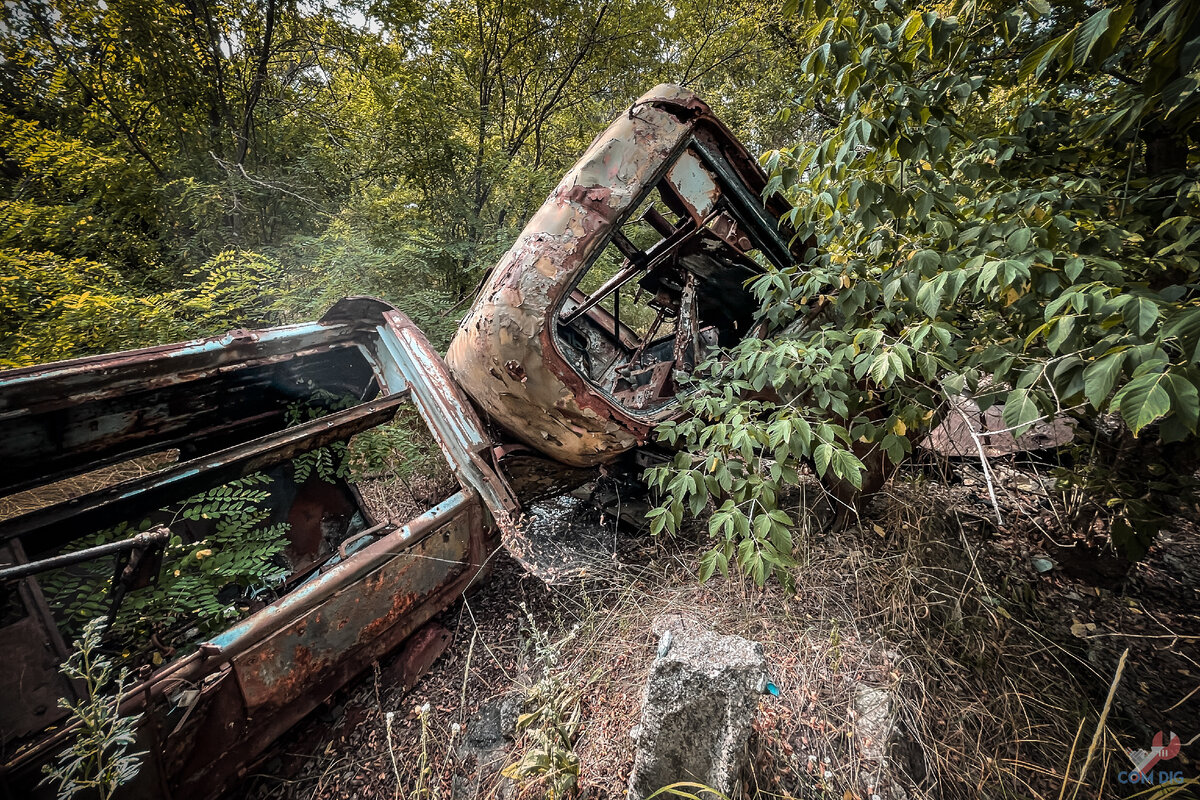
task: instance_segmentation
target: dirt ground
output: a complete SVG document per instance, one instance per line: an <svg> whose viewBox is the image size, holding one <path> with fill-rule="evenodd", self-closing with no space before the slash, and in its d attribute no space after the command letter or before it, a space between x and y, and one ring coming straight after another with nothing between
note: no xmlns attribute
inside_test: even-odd
<svg viewBox="0 0 1200 800"><path fill-rule="evenodd" d="M667 542L614 531L584 509L559 512L608 532L595 540L612 543L578 579L548 588L502 550L493 557L491 578L438 620L454 634L448 650L413 690L404 693L386 660L285 735L229 796L236 799L548 797L555 786L575 786L583 798L620 798L632 764L632 728L656 647L653 620L665 613L762 642L778 697L763 695L751 743L748 795L763 798L1009 798L1194 797L1200 728L1200 543L1194 514L1184 509L1146 559L1130 567L1080 555L1058 518L1037 465L1000 464L995 473L1002 523L998 523L977 464L963 462L941 477L914 472L896 479L854 529L829 534L811 513L798 533L797 592L790 595L773 583L760 591L736 575L699 585L693 576L704 538L699 531ZM1189 784L1148 788L1121 782L1133 750L1148 749L1156 731L1181 737L1179 755L1158 765ZM864 697L886 697L888 725L882 728L861 714ZM555 724L568 735L549 750L543 733Z"/></svg>

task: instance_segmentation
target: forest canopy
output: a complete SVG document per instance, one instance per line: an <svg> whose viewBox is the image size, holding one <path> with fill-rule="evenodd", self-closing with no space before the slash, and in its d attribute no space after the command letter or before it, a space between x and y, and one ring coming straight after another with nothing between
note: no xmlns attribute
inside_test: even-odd
<svg viewBox="0 0 1200 800"><path fill-rule="evenodd" d="M781 119L793 56L779 9L760 3L664 3L630 0L597 3L452 0L438 3L181 0L56 0L5 4L0 29L0 307L0 362L11 367L320 313L341 295L370 293L398 302L436 339L454 328L449 309L464 300L571 163L611 118L649 87L662 82L686 83L703 92L758 152L793 141L795 124Z"/></svg>

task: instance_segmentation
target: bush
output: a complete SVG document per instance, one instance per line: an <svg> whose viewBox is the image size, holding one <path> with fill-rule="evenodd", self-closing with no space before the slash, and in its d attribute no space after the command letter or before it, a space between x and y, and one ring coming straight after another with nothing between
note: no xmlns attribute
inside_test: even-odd
<svg viewBox="0 0 1200 800"><path fill-rule="evenodd" d="M669 441L682 441L694 455L651 475L669 497L656 519L659 529L675 529L686 507L697 514L716 501L709 532L720 540L705 565L707 574L736 558L761 584L770 573L785 575L790 547L776 503L778 484L795 484L804 461L823 477L862 487L867 463L898 462L941 415L947 398L966 391L984 407L1003 400L1004 420L1016 435L1049 415L1119 412L1132 437L1150 436L1194 451L1200 405L1200 175L1190 142L1200 95L1191 74L1200 50L1187 42L1192 11L1173 3L1154 16L1133 6L1048 8L1036 2L1002 10L965 2L956 16L880 2L803 3L805 57L797 82L795 113L811 114L818 132L812 141L768 155L769 192L782 191L795 203L789 219L808 248L806 265L767 272L754 286L767 336L743 341L723 361L708 364L699 392L688 403L694 419L659 431ZM1113 531L1145 530L1158 523L1152 512ZM1142 546L1118 534L1113 542L1135 554Z"/></svg>
<svg viewBox="0 0 1200 800"><path fill-rule="evenodd" d="M147 293L142 287L129 283L113 267L83 258L69 259L53 253L0 249L0 367L17 367L218 334L237 327L262 327L280 323L284 318L276 300L281 281L279 264L261 254L227 250L209 259L203 266L187 274L187 285L180 289Z"/></svg>

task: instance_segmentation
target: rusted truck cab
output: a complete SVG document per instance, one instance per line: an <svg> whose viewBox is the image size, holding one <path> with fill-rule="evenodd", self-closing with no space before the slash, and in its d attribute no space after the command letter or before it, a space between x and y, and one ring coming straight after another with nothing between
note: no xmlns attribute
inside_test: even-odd
<svg viewBox="0 0 1200 800"><path fill-rule="evenodd" d="M610 462L646 441L656 424L680 415L680 380L710 355L752 333L757 304L746 284L771 264L782 269L795 261L790 238L779 221L789 208L778 194L763 200L767 177L741 144L696 95L680 87L662 84L646 94L599 135L538 211L491 274L449 348L447 361L455 378L486 416L515 439L558 463L587 468Z"/></svg>

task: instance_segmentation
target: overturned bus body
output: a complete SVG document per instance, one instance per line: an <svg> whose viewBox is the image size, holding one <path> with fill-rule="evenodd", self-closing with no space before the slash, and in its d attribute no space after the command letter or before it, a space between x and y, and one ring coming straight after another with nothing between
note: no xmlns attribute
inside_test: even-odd
<svg viewBox="0 0 1200 800"><path fill-rule="evenodd" d="M767 178L738 141L694 94L673 86L659 86L643 97L597 138L528 224L488 279L450 347L446 359L456 379L489 417L527 446L562 464L584 467L610 462L648 440L654 425L678 415L677 380L718 349L732 345L750 333L757 304L746 285L769 262L781 268L793 263L788 234L781 232L779 220L787 207L778 195L762 201Z"/></svg>
<svg viewBox="0 0 1200 800"><path fill-rule="evenodd" d="M67 650L61 628L69 630L90 577L101 577L97 612L120 625L123 611L173 571L192 603L225 570L231 582L216 599L236 618L225 630L195 642L201 622L186 616L150 618L142 641L113 641L141 677L122 697L121 712L141 716L136 749L147 753L130 796L208 797L218 791L269 743L364 668L407 641L404 657L417 675L445 645L436 635L413 635L474 582L496 542L495 517L517 512L517 501L490 463L492 444L476 414L424 337L404 315L376 299L352 298L339 302L321 321L7 372L0 375L0 481L6 494L168 452L167 463L141 476L97 487L0 522L4 611L0 648L6 663L0 693L4 781L14 796L25 796L41 778L38 769L71 739L58 699L80 700L82 689L56 671ZM405 405L427 426L457 484L431 507L401 519L370 505L337 470L322 470L313 456L389 420ZM239 587L235 564L222 564L213 542L232 533L269 543L263 531L283 532L266 560L272 573ZM315 413L296 414L323 397L353 398ZM263 509L248 518L246 506L256 501ZM88 547L100 531L106 543Z"/></svg>
<svg viewBox="0 0 1200 800"><path fill-rule="evenodd" d="M246 770L275 738L382 656L397 652L401 681L414 681L445 648L448 634L430 621L482 578L503 531L518 529L523 505L585 481L600 465L632 464L656 424L679 415L681 379L703 360L751 334L755 304L745 284L769 264L785 267L795 258L778 220L786 208L780 198L761 199L767 179L738 142L694 94L664 85L645 95L595 140L493 271L443 360L402 312L373 298L346 298L319 321L0 372L0 646L0 782L12 798L53 793L39 782L42 769L71 743L76 727L58 701L79 701L84 688L58 671L86 618L104 619L103 651L133 671L119 710L139 717L136 750L147 753L125 796L211 798ZM406 448L420 432L428 446L404 481L404 496L382 494L347 460L389 448L388 428L401 427ZM186 593L193 615L163 609Z"/></svg>

